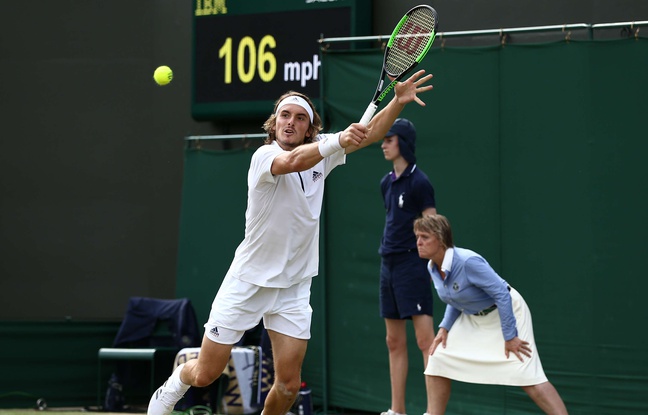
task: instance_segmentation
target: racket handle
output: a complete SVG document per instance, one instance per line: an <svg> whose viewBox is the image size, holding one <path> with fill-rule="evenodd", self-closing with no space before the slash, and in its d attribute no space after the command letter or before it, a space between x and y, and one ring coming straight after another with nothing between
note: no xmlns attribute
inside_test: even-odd
<svg viewBox="0 0 648 415"><path fill-rule="evenodd" d="M369 122L372 118L375 113L378 106L372 102L369 105L365 111L359 123L365 126L367 126Z"/></svg>

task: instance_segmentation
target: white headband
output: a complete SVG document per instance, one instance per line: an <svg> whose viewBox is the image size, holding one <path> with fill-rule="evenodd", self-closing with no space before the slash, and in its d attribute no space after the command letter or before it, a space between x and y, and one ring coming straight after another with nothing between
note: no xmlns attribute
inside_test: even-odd
<svg viewBox="0 0 648 415"><path fill-rule="evenodd" d="M299 106L306 110L310 118L310 122L313 123L313 111L312 109L306 100L299 96L293 95L285 98L277 105L276 113L274 114L278 116L280 111L282 107L288 104L294 104Z"/></svg>

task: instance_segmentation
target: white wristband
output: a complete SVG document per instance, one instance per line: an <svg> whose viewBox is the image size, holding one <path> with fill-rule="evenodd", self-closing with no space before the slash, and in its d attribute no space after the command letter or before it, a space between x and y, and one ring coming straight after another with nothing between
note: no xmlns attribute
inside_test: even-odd
<svg viewBox="0 0 648 415"><path fill-rule="evenodd" d="M318 149L322 157L325 158L334 154L343 148L339 142L339 137L340 136L336 135L331 137L327 137L322 140L318 141Z"/></svg>

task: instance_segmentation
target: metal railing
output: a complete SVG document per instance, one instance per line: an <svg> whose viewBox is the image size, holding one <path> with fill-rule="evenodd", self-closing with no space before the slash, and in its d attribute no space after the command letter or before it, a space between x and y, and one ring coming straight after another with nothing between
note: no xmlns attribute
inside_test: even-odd
<svg viewBox="0 0 648 415"><path fill-rule="evenodd" d="M638 35L639 27L644 26L648 26L648 21L632 21L628 22L624 22L593 24L581 23L571 24L538 26L509 28L491 29L462 31L440 32L436 35L441 39L446 38L469 37L489 35L497 35L502 36L507 34L520 33L526 33L559 31L566 32L572 30L586 30L590 33L590 38L593 39L594 31L600 29L605 29L621 27L628 27L633 30L636 28L635 35ZM376 35L374 36L336 37L327 38L323 37L318 40L319 44L328 43L370 41L377 41L388 40L391 35Z"/></svg>
<svg viewBox="0 0 648 415"><path fill-rule="evenodd" d="M217 135L194 135L185 137L185 140L214 140L235 139L259 139L257 138L265 139L268 134L260 133L258 134L239 134Z"/></svg>
<svg viewBox="0 0 648 415"><path fill-rule="evenodd" d="M641 27L648 26L648 21L629 21L623 22L592 24L583 23L522 27L477 30L442 32L437 33L438 39L482 36L491 35L498 35L502 40L507 34L522 33L527 33L550 32L560 31L566 33L567 37L572 30L584 30L588 31L590 40L594 38L594 31L601 29L628 28L636 38ZM185 137L185 140L218 140L241 139L265 139L268 134L230 134L226 135L194 135ZM327 38L323 37L317 40L320 44L329 43L346 42L381 41L389 39L390 35L374 35L372 36L334 37Z"/></svg>

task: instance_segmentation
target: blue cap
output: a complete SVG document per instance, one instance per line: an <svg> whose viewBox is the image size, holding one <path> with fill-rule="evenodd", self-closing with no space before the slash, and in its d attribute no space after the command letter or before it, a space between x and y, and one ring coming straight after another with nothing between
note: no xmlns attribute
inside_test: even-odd
<svg viewBox="0 0 648 415"><path fill-rule="evenodd" d="M387 132L386 137L396 135L399 137L399 149L402 156L408 163L412 164L416 163L416 158L415 154L416 146L416 130L412 122L403 118L397 118L395 121L389 131Z"/></svg>

